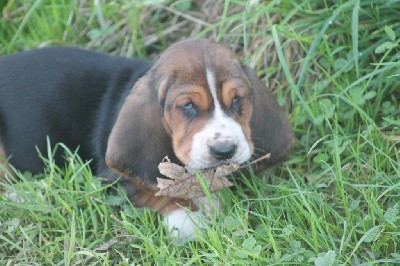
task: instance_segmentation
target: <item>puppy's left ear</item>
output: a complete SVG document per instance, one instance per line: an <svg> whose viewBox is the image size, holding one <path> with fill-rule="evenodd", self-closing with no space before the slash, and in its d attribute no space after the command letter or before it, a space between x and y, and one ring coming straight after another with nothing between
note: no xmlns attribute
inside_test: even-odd
<svg viewBox="0 0 400 266"><path fill-rule="evenodd" d="M174 156L171 139L163 125L162 118L162 111L158 99L158 88L152 88L149 76L144 76L137 82L132 90L125 100L121 108L108 140L106 155L105 157L107 166L133 182L137 188L148 190L156 190L156 178L161 176L158 170L158 165L166 155L173 161L177 160Z"/></svg>
<svg viewBox="0 0 400 266"><path fill-rule="evenodd" d="M247 66L243 66L244 71L250 82L253 95L253 112L250 124L252 135L252 139L254 146L254 151L255 159L267 153L271 153L270 159L261 161L256 170L262 170L267 167L277 163L285 157L293 147L295 142L295 138L292 129L287 120L284 113L277 104L274 96L270 90L266 87L256 75L254 70Z"/></svg>

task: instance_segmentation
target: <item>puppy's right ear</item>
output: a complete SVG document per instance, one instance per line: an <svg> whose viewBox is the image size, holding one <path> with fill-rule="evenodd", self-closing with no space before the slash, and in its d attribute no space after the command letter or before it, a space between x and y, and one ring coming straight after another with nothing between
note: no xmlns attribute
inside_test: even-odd
<svg viewBox="0 0 400 266"><path fill-rule="evenodd" d="M163 125L161 109L158 98L158 89L150 86L153 82L149 82L150 79L149 74L137 81L131 92L126 98L121 108L108 140L106 155L105 157L107 166L128 179L135 184L137 188L148 190L156 190L156 178L161 176L158 170L158 165L166 155L172 160L175 160L172 144L170 136Z"/></svg>
<svg viewBox="0 0 400 266"><path fill-rule="evenodd" d="M254 70L248 66L244 66L244 70L250 82L253 93L253 114L251 120L252 139L254 144L255 150L254 155L255 159L267 153L271 153L271 158L263 161L257 164L257 170L260 171L281 161L289 152L293 148L295 141L293 131L286 118L284 113L277 104L274 96L271 92L256 75Z"/></svg>

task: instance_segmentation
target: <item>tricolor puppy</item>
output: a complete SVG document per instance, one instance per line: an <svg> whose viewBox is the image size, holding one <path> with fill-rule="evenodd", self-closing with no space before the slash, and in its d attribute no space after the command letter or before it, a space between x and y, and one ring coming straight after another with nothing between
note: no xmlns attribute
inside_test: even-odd
<svg viewBox="0 0 400 266"><path fill-rule="evenodd" d="M270 152L273 157L257 166L257 170L261 170L279 161L293 146L294 137L291 129L269 90L256 76L252 69L242 64L233 52L222 46L206 40L185 40L175 44L165 51L156 63L140 59L126 59L69 47L46 48L34 50L0 58L0 161L3 171L9 163L21 170L36 173L43 170L43 163L37 156L35 146L44 152L46 145L46 136L50 137L52 143L62 142L72 149L78 148L82 159L93 160L91 164L97 175L111 179L123 176L122 182L136 206L145 206L160 212L165 218L165 222L177 237L191 238L201 215L201 200L196 201L154 196L156 190L156 176L160 177L157 166L166 155L174 162L183 165L192 172L226 162L242 163ZM57 155L57 162L62 163L62 153ZM185 212L186 207L194 212ZM213 205L206 201L207 206Z"/></svg>

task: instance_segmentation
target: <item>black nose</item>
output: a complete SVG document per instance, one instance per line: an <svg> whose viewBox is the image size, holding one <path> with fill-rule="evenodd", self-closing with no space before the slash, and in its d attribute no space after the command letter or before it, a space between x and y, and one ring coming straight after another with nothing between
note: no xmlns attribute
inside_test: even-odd
<svg viewBox="0 0 400 266"><path fill-rule="evenodd" d="M210 151L211 153L216 159L221 160L227 160L231 158L232 158L236 151L237 146L233 144L226 144L222 143L224 144L219 144L212 146L210 146Z"/></svg>

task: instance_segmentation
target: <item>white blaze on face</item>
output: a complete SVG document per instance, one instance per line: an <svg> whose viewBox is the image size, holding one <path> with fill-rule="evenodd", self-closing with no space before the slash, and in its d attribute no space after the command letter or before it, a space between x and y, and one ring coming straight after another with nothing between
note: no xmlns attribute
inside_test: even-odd
<svg viewBox="0 0 400 266"><path fill-rule="evenodd" d="M226 115L223 111L220 102L218 101L216 85L214 73L208 69L206 69L207 80L208 86L212 96L214 107L214 111L213 116L203 129L193 136L191 153L190 154L190 161L186 166L188 170L193 172L197 170L214 166L222 162L218 160L210 153L210 147L223 143L228 143L231 145L236 145L236 150L234 155L227 161L231 163L242 163L249 159L251 155L251 150L245 138L241 125L232 118Z"/></svg>

